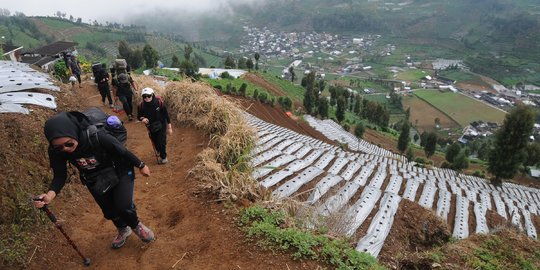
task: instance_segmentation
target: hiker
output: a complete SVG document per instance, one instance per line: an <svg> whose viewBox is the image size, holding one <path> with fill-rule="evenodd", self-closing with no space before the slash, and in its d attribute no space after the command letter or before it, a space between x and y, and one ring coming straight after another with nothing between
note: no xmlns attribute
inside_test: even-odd
<svg viewBox="0 0 540 270"><path fill-rule="evenodd" d="M69 69L72 75L72 76L76 77L79 84L79 88L82 88L81 81L81 71L80 62L76 57L75 55L71 55L71 57L69 61Z"/></svg>
<svg viewBox="0 0 540 270"><path fill-rule="evenodd" d="M113 104L109 85L109 75L107 71L106 65L104 62L96 73L96 82L97 80L98 89L100 93L103 106L107 106L106 105L105 99L107 98L109 106L109 107L113 108Z"/></svg>
<svg viewBox="0 0 540 270"><path fill-rule="evenodd" d="M98 137L90 137L88 130L89 120L81 112L62 112L47 120L44 127L44 133L49 143L48 153L51 167L53 171L53 178L48 192L37 197L42 201L35 201L34 205L39 208L51 203L60 192L65 184L67 176L67 161L78 169L82 181L87 187L102 211L106 219L112 220L118 231L111 244L112 248L117 249L123 246L132 231L144 242L150 242L154 240L154 233L139 221L133 199L133 195L135 175L134 167L138 168L140 173L146 177L150 176L150 170L138 157L128 150L124 146L117 138L103 131L92 134Z"/></svg>
<svg viewBox="0 0 540 270"><path fill-rule="evenodd" d="M118 98L122 103L124 111L125 111L129 121L133 121L133 91L136 87L134 80L128 74L124 73L118 74L116 79L113 79L112 86L113 84L113 92L114 96Z"/></svg>
<svg viewBox="0 0 540 270"><path fill-rule="evenodd" d="M141 93L143 101L138 105L137 119L144 123L148 129L150 137L156 150L159 155L158 164L165 164L168 162L166 150L166 143L167 133L172 136L172 127L168 111L161 98L156 96L153 89L147 87L142 90Z"/></svg>

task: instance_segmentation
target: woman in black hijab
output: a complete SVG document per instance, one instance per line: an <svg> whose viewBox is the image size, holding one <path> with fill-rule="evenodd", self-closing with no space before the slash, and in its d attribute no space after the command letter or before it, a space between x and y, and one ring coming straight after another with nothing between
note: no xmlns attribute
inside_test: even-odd
<svg viewBox="0 0 540 270"><path fill-rule="evenodd" d="M150 170L144 163L113 136L101 130L96 134L99 145L92 144L85 130L91 122L81 112L61 112L45 122L44 133L49 143L48 153L53 174L53 179L47 193L37 196L42 200L34 202L35 206L40 208L49 203L58 195L65 184L67 176L67 161L79 169L82 182L87 186L90 192L101 209L106 219L112 220L118 231L117 236L113 239L112 248L121 248L133 230L144 242L150 242L154 240L154 233L139 221L133 200L134 182L135 178L134 167L138 167L140 173L146 177L150 176Z"/></svg>

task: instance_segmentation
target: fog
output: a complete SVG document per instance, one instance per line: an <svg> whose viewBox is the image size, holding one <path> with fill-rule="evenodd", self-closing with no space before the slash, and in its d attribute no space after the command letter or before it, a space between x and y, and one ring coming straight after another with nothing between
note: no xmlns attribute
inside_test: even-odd
<svg viewBox="0 0 540 270"><path fill-rule="evenodd" d="M231 4L250 3L259 2L263 0L180 0L173 1L167 0L153 0L149 1L139 0L98 0L78 1L56 0L49 1L37 0L21 0L19 1L10 1L7 5L3 4L1 8L8 9L13 14L18 11L23 13L28 16L55 16L58 11L66 14L66 18L72 16L75 18L80 18L85 22L96 20L100 22L110 21L122 23L127 22L132 22L132 19L147 14L158 14L166 11L169 14L176 14L179 16L189 15L190 16L195 15L209 11L219 11Z"/></svg>

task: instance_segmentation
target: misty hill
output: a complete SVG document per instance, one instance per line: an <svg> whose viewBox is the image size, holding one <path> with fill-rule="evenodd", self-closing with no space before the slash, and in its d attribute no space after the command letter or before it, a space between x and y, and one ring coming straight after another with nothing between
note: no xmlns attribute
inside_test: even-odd
<svg viewBox="0 0 540 270"><path fill-rule="evenodd" d="M160 60L166 64L170 64L172 56L175 55L181 59L183 55L186 43L181 35L172 33L164 34L160 32L149 32L144 26L134 25L125 25L111 22L101 23L94 21L91 25L80 21L53 17L28 17L21 14L11 16L0 16L0 36L4 37L3 41L8 44L23 46L23 53L58 40L73 41L79 44L77 48L80 53L88 58L103 61L110 61L118 56L118 45L120 40L125 40L133 47L142 47L146 44L150 45L160 53ZM199 46L194 46L194 56L200 66L221 65L222 59L217 53Z"/></svg>

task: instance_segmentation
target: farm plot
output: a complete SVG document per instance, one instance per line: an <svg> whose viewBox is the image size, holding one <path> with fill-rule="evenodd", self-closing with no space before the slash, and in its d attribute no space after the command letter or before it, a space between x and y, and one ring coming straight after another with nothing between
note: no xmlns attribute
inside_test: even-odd
<svg viewBox="0 0 540 270"><path fill-rule="evenodd" d="M449 129L460 127L458 123L428 103L421 99L415 96L402 97L402 101L404 109L410 108L410 115L409 120L415 125L417 130L421 133L424 131L430 131L435 129L435 119L438 118L440 125L439 123L441 129L446 128L451 128Z"/></svg>
<svg viewBox="0 0 540 270"><path fill-rule="evenodd" d="M321 120L305 115L305 120L313 127L319 130L330 139L346 143L352 151L345 151L338 147L263 121L246 113L247 122L257 129L257 143L251 154L254 170L252 176L265 188L269 189L276 198L281 199L289 198L303 202L306 207L302 210L314 222L325 220L313 216L340 217L341 221L330 224L321 224L334 233L348 236L357 243L356 249L378 257L395 222L394 216L401 210L401 201L411 201L435 213L445 220L455 238L465 238L474 233L485 233L496 228L498 224L491 217L491 213L496 212L501 217L511 222L532 238L537 238L537 225L534 221L540 213L540 190L508 183L504 183L501 187L494 187L484 179L458 174L453 170L436 168L429 169L415 167L403 157L358 139L331 120ZM405 224L395 224L399 227Z"/></svg>
<svg viewBox="0 0 540 270"><path fill-rule="evenodd" d="M463 127L474 121L481 120L487 122L491 122L502 123L506 114L504 111L495 108L459 93L447 92L442 92L435 90L415 90L415 95L427 102L457 122Z"/></svg>

